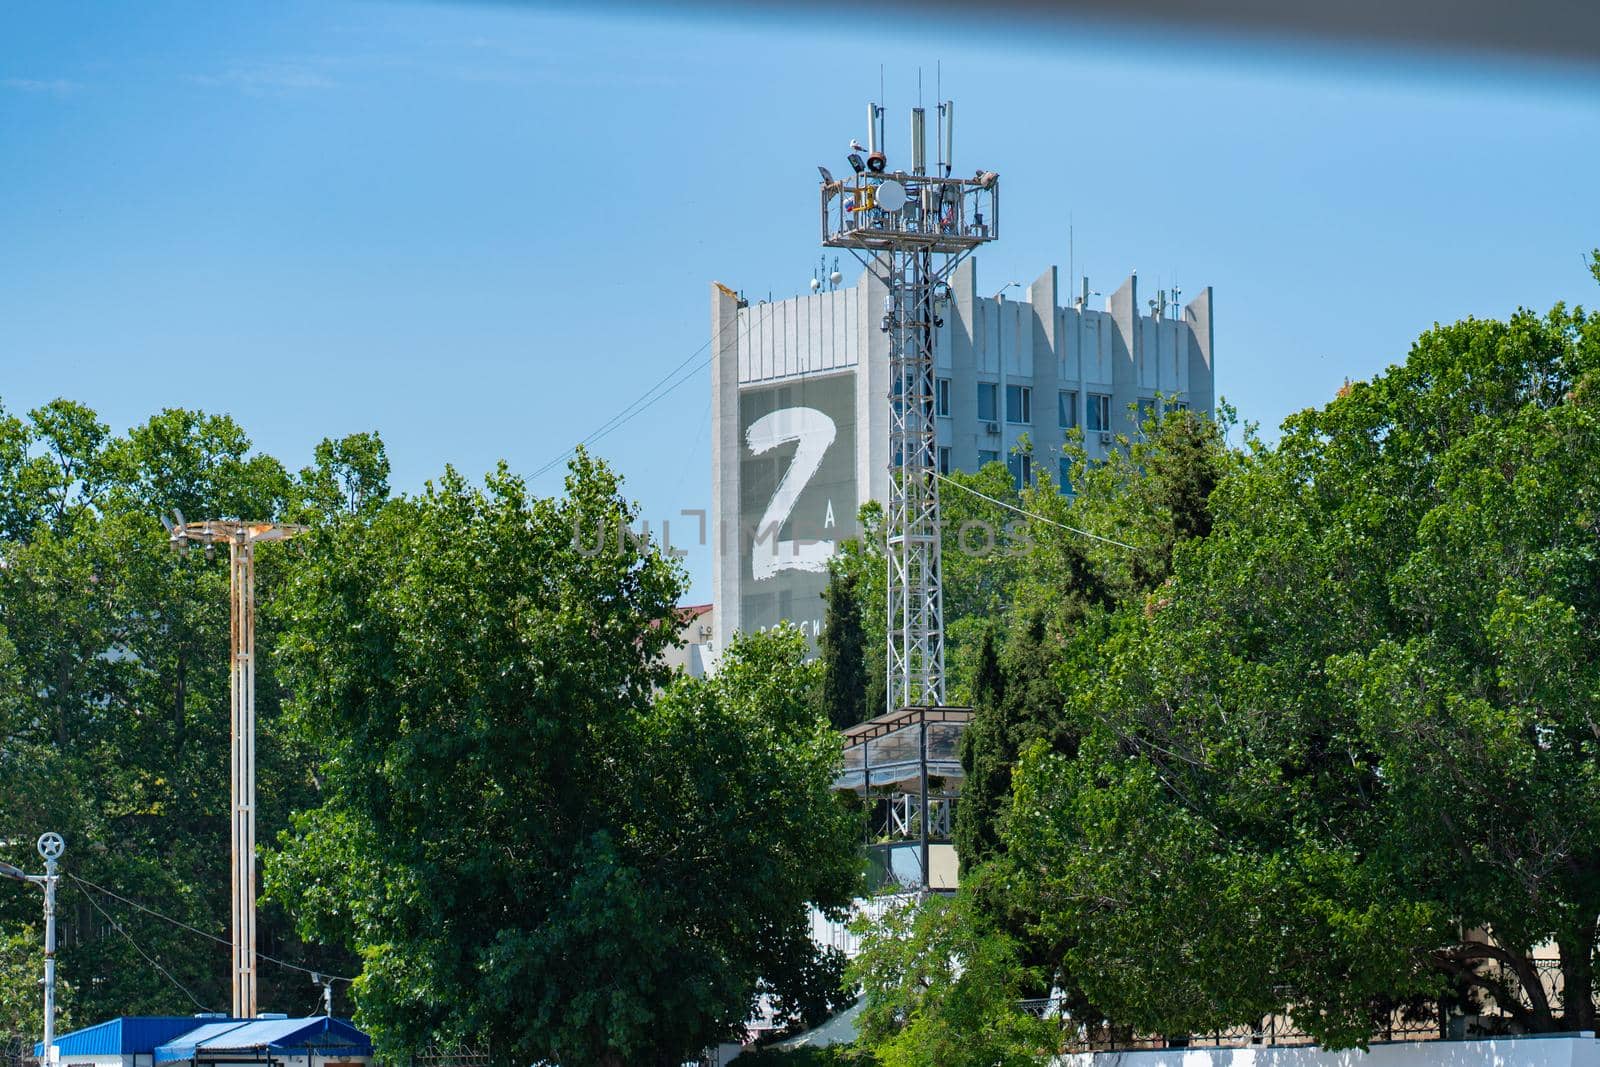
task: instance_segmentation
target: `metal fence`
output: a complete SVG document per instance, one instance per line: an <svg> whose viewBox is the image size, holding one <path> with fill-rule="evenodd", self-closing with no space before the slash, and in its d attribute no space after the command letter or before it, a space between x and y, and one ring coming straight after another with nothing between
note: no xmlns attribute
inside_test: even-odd
<svg viewBox="0 0 1600 1067"><path fill-rule="evenodd" d="M37 1039L26 1035L0 1034L0 1067L34 1067L33 1046Z"/></svg>
<svg viewBox="0 0 1600 1067"><path fill-rule="evenodd" d="M1316 1044L1315 1039L1294 1025L1291 1015L1266 1016L1256 1024L1182 1035L1157 1035L1136 1033L1129 1029L1102 1024L1071 1027L1070 1021L1063 1020L1068 1029L1065 1052L1129 1051L1180 1048L1223 1048L1305 1046ZM1448 1036L1448 1027L1441 1028L1437 1016L1421 1018L1402 1018L1398 1016L1374 1031L1371 1041L1398 1041L1438 1040Z"/></svg>
<svg viewBox="0 0 1600 1067"><path fill-rule="evenodd" d="M1218 1048L1311 1045L1315 1040L1296 1025L1290 1010L1264 1017L1255 1023L1201 1033L1173 1035L1147 1034L1103 1022L1085 1023L1071 1019L1059 997L1021 1001L1022 1009L1041 1018L1059 1019L1065 1035L1065 1052L1126 1051L1172 1048ZM1520 1033L1519 1011L1532 1009L1534 1001L1525 983L1514 972L1493 965L1480 972L1499 981L1506 1004L1480 989L1475 1002L1451 1006L1430 1002L1395 1008L1373 1026L1372 1042L1458 1039ZM1532 965L1549 1011L1558 1017L1563 1011L1564 975L1557 960L1538 960Z"/></svg>
<svg viewBox="0 0 1600 1067"><path fill-rule="evenodd" d="M435 1046L385 1062L381 1067L490 1067L491 1059L488 1049L456 1046Z"/></svg>

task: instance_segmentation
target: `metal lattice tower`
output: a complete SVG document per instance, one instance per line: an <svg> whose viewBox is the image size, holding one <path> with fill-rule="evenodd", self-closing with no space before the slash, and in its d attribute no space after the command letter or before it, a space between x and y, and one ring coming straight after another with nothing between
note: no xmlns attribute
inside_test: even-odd
<svg viewBox="0 0 1600 1067"><path fill-rule="evenodd" d="M185 553L190 543L203 543L209 558L218 542L229 545L231 608L231 785L232 907L232 1015L249 1020L257 1015L256 929L255 644L255 545L261 541L284 541L307 529L299 525L225 520L186 523L178 512L175 523L168 526L172 548Z"/></svg>
<svg viewBox="0 0 1600 1067"><path fill-rule="evenodd" d="M950 150L953 143L953 104L939 104L937 172L928 174L925 161L925 112L912 109L912 165L910 171L890 169L882 145L883 108L869 104L869 141L865 160L857 150L848 155L854 178L838 181L822 167L822 244L849 249L889 290L882 325L889 340L889 483L886 519L888 708L941 706L946 702L941 544L935 401L935 343L950 296L949 277L972 249L998 237L998 175L980 170L973 178L951 178Z"/></svg>

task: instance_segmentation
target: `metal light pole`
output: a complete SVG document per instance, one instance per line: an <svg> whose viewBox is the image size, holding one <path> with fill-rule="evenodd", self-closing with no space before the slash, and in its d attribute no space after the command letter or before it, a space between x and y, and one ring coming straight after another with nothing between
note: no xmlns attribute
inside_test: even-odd
<svg viewBox="0 0 1600 1067"><path fill-rule="evenodd" d="M209 557L219 541L228 544L231 567L231 719L232 957L232 1013L235 1018L254 1018L257 1013L255 851L255 613L254 546L261 541L283 541L305 531L304 525L220 520L188 523L176 512L177 522L169 526L171 546L184 553L191 542L203 544Z"/></svg>
<svg viewBox="0 0 1600 1067"><path fill-rule="evenodd" d="M45 937L43 1052L41 1062L48 1064L54 1062L56 963L56 940L55 898L58 880L57 861L65 852L64 838L54 832L47 832L39 837L36 847L45 864L45 875L29 875L11 865L0 862L0 876L40 886L44 893Z"/></svg>

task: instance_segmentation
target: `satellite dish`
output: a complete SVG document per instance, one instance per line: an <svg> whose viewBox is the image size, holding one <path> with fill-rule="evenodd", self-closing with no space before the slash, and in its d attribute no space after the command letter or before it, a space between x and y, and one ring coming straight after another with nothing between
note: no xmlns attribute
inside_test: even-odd
<svg viewBox="0 0 1600 1067"><path fill-rule="evenodd" d="M876 205L887 212L898 212L904 207L907 201L907 195L905 189L899 182L890 179L884 181L877 186L875 193Z"/></svg>

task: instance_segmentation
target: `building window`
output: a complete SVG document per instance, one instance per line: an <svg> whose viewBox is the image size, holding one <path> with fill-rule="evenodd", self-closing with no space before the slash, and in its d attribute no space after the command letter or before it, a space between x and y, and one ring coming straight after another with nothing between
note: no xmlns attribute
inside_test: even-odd
<svg viewBox="0 0 1600 1067"><path fill-rule="evenodd" d="M1175 411L1188 411L1190 406L1186 400L1172 400L1167 405L1167 409Z"/></svg>
<svg viewBox="0 0 1600 1067"><path fill-rule="evenodd" d="M979 466L984 467L999 461L999 453L995 450L978 450L978 456Z"/></svg>
<svg viewBox="0 0 1600 1067"><path fill-rule="evenodd" d="M978 417L979 421L990 422L997 421L998 417L997 398L997 385L993 383L980 382L977 386L977 397Z"/></svg>
<svg viewBox="0 0 1600 1067"><path fill-rule="evenodd" d="M1006 416L1007 422L1024 424L1031 423L1031 387L1018 385L1008 385L1006 389Z"/></svg>
<svg viewBox="0 0 1600 1067"><path fill-rule="evenodd" d="M949 475L951 466L951 448L948 446L940 446L938 449L938 470L941 475Z"/></svg>
<svg viewBox="0 0 1600 1067"><path fill-rule="evenodd" d="M1078 395L1076 391L1061 391L1058 395L1058 425L1064 429L1070 429L1077 426L1077 405Z"/></svg>
<svg viewBox="0 0 1600 1067"><path fill-rule="evenodd" d="M950 378L936 378L936 414L941 417L949 417L951 413L950 402Z"/></svg>
<svg viewBox="0 0 1600 1067"><path fill-rule="evenodd" d="M1063 457L1058 460L1058 487L1059 491L1069 496L1075 493L1071 482L1072 460Z"/></svg>
<svg viewBox="0 0 1600 1067"><path fill-rule="evenodd" d="M1092 393L1088 395L1087 429L1092 432L1104 432L1110 430L1110 406L1111 396L1104 394L1096 394Z"/></svg>
<svg viewBox="0 0 1600 1067"><path fill-rule="evenodd" d="M1014 486L1019 492L1032 484L1032 474L1031 455L1025 452L1012 453L1008 458L1008 467L1012 475Z"/></svg>
<svg viewBox="0 0 1600 1067"><path fill-rule="evenodd" d="M1140 397L1137 402L1137 419L1138 427L1142 430L1146 423L1156 417L1156 402L1154 398Z"/></svg>

